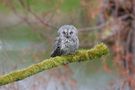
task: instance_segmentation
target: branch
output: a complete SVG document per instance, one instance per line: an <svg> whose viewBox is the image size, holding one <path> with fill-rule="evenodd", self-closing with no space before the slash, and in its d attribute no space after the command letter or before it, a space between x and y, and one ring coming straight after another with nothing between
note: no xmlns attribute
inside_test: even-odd
<svg viewBox="0 0 135 90"><path fill-rule="evenodd" d="M55 67L57 67L61 65L67 64L75 62L86 61L99 58L104 55L106 55L109 51L107 47L107 46L102 43L95 46L95 47L89 50L80 50L76 53L72 55L60 56L59 56L52 58L47 59L41 62L30 66L21 70L11 72L5 75L1 75L0 78L0 86L4 85L17 81L24 79L33 75L42 71L51 69Z"/></svg>

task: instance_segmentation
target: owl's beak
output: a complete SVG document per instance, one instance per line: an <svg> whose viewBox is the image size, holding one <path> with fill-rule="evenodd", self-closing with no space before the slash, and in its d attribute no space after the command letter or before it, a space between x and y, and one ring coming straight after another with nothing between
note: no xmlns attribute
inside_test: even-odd
<svg viewBox="0 0 135 90"><path fill-rule="evenodd" d="M69 38L69 36L66 36L66 38Z"/></svg>

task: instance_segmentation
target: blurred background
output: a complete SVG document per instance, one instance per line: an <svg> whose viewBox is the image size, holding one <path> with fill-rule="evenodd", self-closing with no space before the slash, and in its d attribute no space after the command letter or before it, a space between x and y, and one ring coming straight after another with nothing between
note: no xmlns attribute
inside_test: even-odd
<svg viewBox="0 0 135 90"><path fill-rule="evenodd" d="M62 66L46 71L39 73L21 81L13 83L0 87L0 90L135 90L135 72L134 66L135 62L134 58L135 58L135 23L135 0L0 0L0 76L14 70L18 70L39 62L49 57L54 43L55 38L57 35L57 31L60 26L66 24L71 24L77 27L79 32L80 45L80 49L88 49L101 42L107 44L110 49L110 54L101 58L97 60L92 60L88 62L83 62L70 64L67 66Z"/></svg>

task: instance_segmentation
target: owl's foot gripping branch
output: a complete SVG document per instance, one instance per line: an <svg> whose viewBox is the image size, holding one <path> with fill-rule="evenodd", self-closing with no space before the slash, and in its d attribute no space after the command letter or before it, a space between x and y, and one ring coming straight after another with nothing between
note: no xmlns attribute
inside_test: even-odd
<svg viewBox="0 0 135 90"><path fill-rule="evenodd" d="M16 71L11 72L5 75L0 75L0 86L4 85L17 81L24 79L33 75L42 71L51 69L55 67L57 67L61 65L77 62L86 61L99 58L102 56L107 54L108 52L109 54L109 51L106 45L102 43L95 46L95 47L89 50L78 50L78 52L73 55L59 56L52 58L47 59L42 61L42 62L32 65L24 69Z"/></svg>

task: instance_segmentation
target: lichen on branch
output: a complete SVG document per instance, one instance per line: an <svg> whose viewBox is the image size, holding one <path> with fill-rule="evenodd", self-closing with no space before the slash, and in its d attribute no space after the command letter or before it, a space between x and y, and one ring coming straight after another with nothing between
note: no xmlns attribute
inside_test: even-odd
<svg viewBox="0 0 135 90"><path fill-rule="evenodd" d="M42 61L42 62L35 64L21 70L15 71L13 71L9 73L4 75L0 75L0 86L4 85L17 81L21 80L33 75L42 71L52 69L50 68L58 67L58 66L71 63L76 62L86 61L94 59L99 58L104 55L106 55L109 51L106 45L102 43L95 46L95 47L89 50L77 50L79 51L72 55L60 56L59 56L52 58L47 59Z"/></svg>

